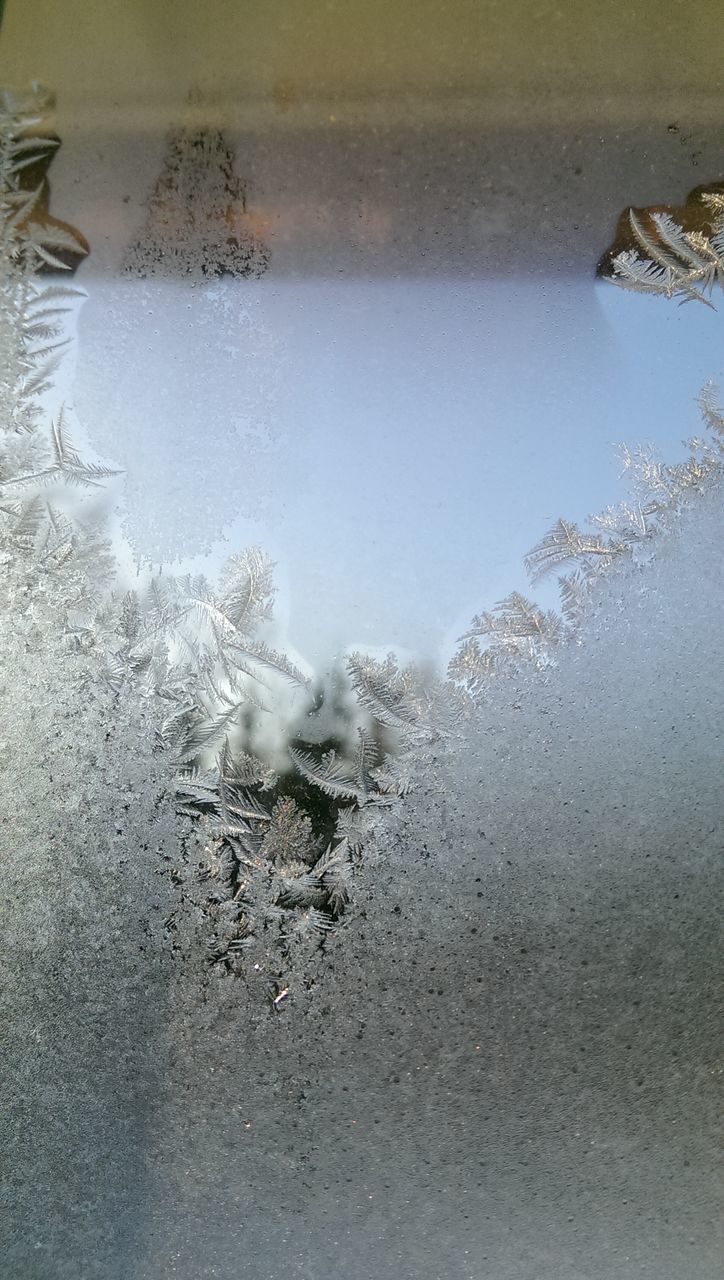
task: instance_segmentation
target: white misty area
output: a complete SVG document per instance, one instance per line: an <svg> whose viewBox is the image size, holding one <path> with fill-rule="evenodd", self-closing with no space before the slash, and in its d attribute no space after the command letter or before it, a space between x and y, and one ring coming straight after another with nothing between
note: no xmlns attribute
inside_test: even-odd
<svg viewBox="0 0 724 1280"><path fill-rule="evenodd" d="M677 305L625 293L610 284L568 278L392 281L299 279L197 283L96 279L82 272L77 281L89 295L79 310L77 358L55 393L71 403L81 440L127 474L116 494L119 510L117 548L132 577L136 563L215 575L229 554L255 543L275 559L279 589L275 642L318 670L350 648L446 662L473 615L518 589L554 605L556 583L531 592L522 558L559 516L579 521L626 495L614 443L654 443L669 463L685 455L681 441L700 430L695 395L721 368L721 321L716 313L698 304Z"/></svg>

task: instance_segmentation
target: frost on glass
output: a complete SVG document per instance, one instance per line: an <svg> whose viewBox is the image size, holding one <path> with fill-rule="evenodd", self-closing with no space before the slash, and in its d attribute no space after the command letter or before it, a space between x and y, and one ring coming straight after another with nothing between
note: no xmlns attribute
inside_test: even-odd
<svg viewBox="0 0 724 1280"><path fill-rule="evenodd" d="M41 402L62 356L60 321L78 291L63 282L87 248L77 233L47 216L47 187L22 176L48 160L58 140L42 132L42 103L5 97L2 104L3 433L0 451L1 761L8 777L3 820L3 1009L12 1028L4 1064L3 1147L9 1276L236 1275L273 1276L287 1260L299 1275L416 1276L434 1274L512 1277L708 1276L716 1270L716 1203L709 1135L714 1125L716 954L721 850L722 418L712 386L701 392L702 427L684 462L671 465L643 446L621 449L631 497L582 524L560 517L528 553L531 584L558 579L559 609L515 591L472 619L445 674L353 651L326 681L273 645L274 566L261 548L239 549L215 583L200 575L146 575L133 590L118 578L97 496L119 468L82 455L66 412L45 421ZM660 280L665 252L687 273L686 241L659 222L666 245L650 248L649 268L626 257L620 283ZM719 226L694 251L718 263ZM264 716L284 731L265 735Z"/></svg>
<svg viewBox="0 0 724 1280"><path fill-rule="evenodd" d="M599 263L599 273L624 288L682 301L699 301L712 306L708 297L715 284L721 284L724 272L724 238L721 221L724 210L724 193L721 184L694 188L681 208L663 206L637 210L630 208L620 218L615 241Z"/></svg>
<svg viewBox="0 0 724 1280"><path fill-rule="evenodd" d="M285 356L279 342L255 311L255 286L266 270L271 256L245 185L237 173L237 156L222 130L201 124L193 101L186 106L185 123L162 141L157 177L145 195L145 213L119 258L117 272L98 278L79 319L84 371L74 402L81 417L93 421L95 445L125 469L123 529L136 564L159 566L215 546L232 520L256 518L274 509L275 480L287 465L284 436L278 425L278 389Z"/></svg>
<svg viewBox="0 0 724 1280"><path fill-rule="evenodd" d="M258 277L265 271L269 260L269 250L251 228L245 187L235 172L235 155L219 129L200 127L177 130L168 140L168 151L161 174L149 199L145 227L126 253L123 268L127 276L150 276L212 278L226 274L240 278Z"/></svg>

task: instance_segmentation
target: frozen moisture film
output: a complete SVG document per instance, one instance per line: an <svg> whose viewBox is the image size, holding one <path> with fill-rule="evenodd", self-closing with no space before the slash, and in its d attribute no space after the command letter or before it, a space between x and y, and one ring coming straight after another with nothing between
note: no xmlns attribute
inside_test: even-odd
<svg viewBox="0 0 724 1280"><path fill-rule="evenodd" d="M637 201L589 252L585 285L519 275L530 247L502 253L513 192L499 178L462 234L458 199L472 185L466 124L444 204L451 221L432 270L422 245L442 207L416 157L399 155L397 194L382 123L360 127L339 186L329 144L278 131L274 161L224 98L183 83L165 127L117 137L111 163L78 124L60 136L63 103L39 85L4 90L0 106L1 393L0 505L2 1005L7 1028L2 1108L4 1273L11 1277L349 1277L709 1280L722 1248L716 1150L718 921L721 909L722 410L719 305L724 269L724 201L719 183L698 184L681 205ZM456 235L466 255L482 235L496 271L451 266ZM276 83L273 110L303 114L293 83ZM107 208L78 201L93 173ZM543 261L556 232L539 210ZM668 120L661 145L682 147L680 127ZM351 198L356 172L367 172L370 190ZM584 315L597 341L579 339Z"/></svg>

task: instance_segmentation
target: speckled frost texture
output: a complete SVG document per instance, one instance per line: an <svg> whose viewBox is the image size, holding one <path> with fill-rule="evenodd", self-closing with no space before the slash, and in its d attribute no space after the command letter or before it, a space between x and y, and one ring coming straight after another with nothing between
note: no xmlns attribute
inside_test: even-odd
<svg viewBox="0 0 724 1280"><path fill-rule="evenodd" d="M146 222L140 237L129 248L124 263L124 272L131 276L189 277L200 279L228 274L238 278L258 277L265 271L269 260L269 250L251 230L247 213L245 186L234 173L235 157L218 128L179 129L170 136L164 168L149 199Z"/></svg>
<svg viewBox="0 0 724 1280"><path fill-rule="evenodd" d="M181 128L171 134L161 172L147 200L145 223L116 266L125 279L92 281L80 326L80 348L84 371L74 397L81 417L96 424L100 446L127 468L124 525L138 563L165 563L210 549L221 537L232 518L256 519L268 512L283 464L283 445L275 420L284 353L255 312L254 283L268 268L269 250L251 230L244 183L235 173L235 154L218 129Z"/></svg>
<svg viewBox="0 0 724 1280"><path fill-rule="evenodd" d="M153 754L153 718L147 707L124 704L99 680L99 657L71 652L58 624L62 601L59 585L42 573L33 580L21 568L5 566L0 587L0 769L3 778L0 830L2 949L0 955L0 1003L3 1032L0 1140L2 1147L1 1274L22 1279L120 1274L116 1260L137 1231L147 1187L145 1133L164 1088L162 1062L154 1052L165 1018L173 957L163 925L176 902L167 867L179 857L179 834L166 762Z"/></svg>
<svg viewBox="0 0 724 1280"><path fill-rule="evenodd" d="M318 968L276 1014L242 984L171 949L163 923L180 903L165 867L180 855L161 756L153 755L150 711L125 705L98 687L90 656L69 655L28 619L3 617L3 768L9 778L2 826L5 1038L2 1106L4 1275L10 1280L197 1280L225 1276L426 1280L442 1277L506 1280L714 1280L722 1247L716 1132L718 922L721 916L724 575L721 558L722 485L713 482L658 542L654 564L604 577L583 645L563 651L557 668L496 682L460 741L431 764L390 830L367 849L345 928L325 941Z"/></svg>
<svg viewBox="0 0 724 1280"><path fill-rule="evenodd" d="M183 285L154 279L97 282L90 291L79 320L79 349L84 371L73 397L80 419L92 423L95 445L127 470L123 496L124 526L138 563L168 564L187 555L210 550L233 518L257 519L273 505L274 481L284 470L284 441L276 423L279 389L286 354L255 313L253 297L225 281Z"/></svg>

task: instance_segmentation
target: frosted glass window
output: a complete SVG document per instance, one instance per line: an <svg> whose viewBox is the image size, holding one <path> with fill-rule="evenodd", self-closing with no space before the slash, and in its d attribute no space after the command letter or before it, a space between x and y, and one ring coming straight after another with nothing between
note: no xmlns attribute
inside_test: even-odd
<svg viewBox="0 0 724 1280"><path fill-rule="evenodd" d="M390 1280L710 1279L723 1248L715 1131L722 833L722 328L724 233L718 50L707 5L576 6L460 0L189 5L7 2L0 27L0 701L3 1064L2 1275L39 1278L372 1277Z"/></svg>

